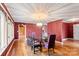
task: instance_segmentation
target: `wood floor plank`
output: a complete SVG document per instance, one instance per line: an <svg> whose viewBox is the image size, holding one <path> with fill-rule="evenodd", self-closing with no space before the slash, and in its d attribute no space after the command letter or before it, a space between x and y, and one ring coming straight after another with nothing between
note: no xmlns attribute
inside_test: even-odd
<svg viewBox="0 0 79 59"><path fill-rule="evenodd" d="M37 52L37 54L33 54L33 51L32 51L30 46L28 46L25 40L21 39L17 39L15 42L14 47L15 50L13 51L14 55L12 56L47 56L48 55L47 51L48 50L43 48L43 52ZM68 41L66 41L63 46L61 44L57 43L56 44L55 49L55 53L52 54L52 57L54 54L54 56L58 55L56 56L79 56L79 47L77 45L75 48L76 42L75 45L74 46L69 44L73 43L71 44L75 44L72 42ZM77 42L77 44L78 44L78 43ZM14 54L14 52L15 52L15 53ZM69 43L69 42L70 42L70 43Z"/></svg>

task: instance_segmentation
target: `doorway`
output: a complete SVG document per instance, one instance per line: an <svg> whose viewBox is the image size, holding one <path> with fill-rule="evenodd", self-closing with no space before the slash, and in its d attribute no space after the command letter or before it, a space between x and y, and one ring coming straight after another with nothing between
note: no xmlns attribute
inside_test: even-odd
<svg viewBox="0 0 79 59"><path fill-rule="evenodd" d="M74 40L79 40L79 24L74 24L73 27L73 32Z"/></svg>
<svg viewBox="0 0 79 59"><path fill-rule="evenodd" d="M26 39L26 25L22 24L19 24L18 27L18 38L21 39Z"/></svg>

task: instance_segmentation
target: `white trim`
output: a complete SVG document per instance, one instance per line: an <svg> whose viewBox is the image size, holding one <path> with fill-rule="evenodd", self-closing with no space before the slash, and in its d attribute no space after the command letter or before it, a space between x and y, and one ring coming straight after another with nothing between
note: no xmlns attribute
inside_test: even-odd
<svg viewBox="0 0 79 59"><path fill-rule="evenodd" d="M62 42L58 41L54 41L57 43L60 43L62 46Z"/></svg>
<svg viewBox="0 0 79 59"><path fill-rule="evenodd" d="M1 45L0 50L0 55L3 53L8 46L12 41L12 40L7 44L4 44L8 42L4 41L8 38L6 37L5 37L7 33L5 30L6 29L5 26L6 28L5 24L6 26L5 21L6 19L4 14L1 10L0 12L1 14L1 24L0 22L1 26L1 39L0 37L1 41ZM13 39L15 37L11 38ZM5 32L6 32L6 33L5 34ZM14 34L14 33L13 32L13 34Z"/></svg>
<svg viewBox="0 0 79 59"><path fill-rule="evenodd" d="M26 25L24 25L25 27L25 40L26 38Z"/></svg>
<svg viewBox="0 0 79 59"><path fill-rule="evenodd" d="M7 15L11 20L13 22L12 18L10 16L2 4L0 4L0 5L3 9Z"/></svg>
<svg viewBox="0 0 79 59"><path fill-rule="evenodd" d="M3 40L5 39L4 34L5 36L4 31L4 21L5 23L4 19L4 15L2 11L0 11L1 15L1 44L0 51L0 55L1 55L3 51L6 47L7 46L3 46L3 42L4 44Z"/></svg>
<svg viewBox="0 0 79 59"><path fill-rule="evenodd" d="M4 49L0 51L0 57L1 55L1 54L5 51L12 41L4 48ZM12 44L13 46L14 41ZM10 47L9 51L11 49ZM6 56L8 54L7 52Z"/></svg>
<svg viewBox="0 0 79 59"><path fill-rule="evenodd" d="M6 54L7 57L8 55L11 50L11 48L12 48L15 41L14 39L13 43L12 41L10 43L12 42L11 46L10 47L7 53ZM9 44L9 45L10 45L10 44Z"/></svg>
<svg viewBox="0 0 79 59"><path fill-rule="evenodd" d="M18 38L20 38L20 37L19 33L20 35L19 30L19 24L18 27L18 32L17 30L18 34ZM25 40L26 38L26 25L23 25L25 29Z"/></svg>

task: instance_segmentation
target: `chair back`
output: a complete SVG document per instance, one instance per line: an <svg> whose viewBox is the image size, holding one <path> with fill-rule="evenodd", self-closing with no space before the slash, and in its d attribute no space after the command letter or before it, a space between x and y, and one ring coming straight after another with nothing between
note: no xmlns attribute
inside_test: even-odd
<svg viewBox="0 0 79 59"><path fill-rule="evenodd" d="M54 48L55 47L55 43L56 35L50 35L48 46L48 48Z"/></svg>

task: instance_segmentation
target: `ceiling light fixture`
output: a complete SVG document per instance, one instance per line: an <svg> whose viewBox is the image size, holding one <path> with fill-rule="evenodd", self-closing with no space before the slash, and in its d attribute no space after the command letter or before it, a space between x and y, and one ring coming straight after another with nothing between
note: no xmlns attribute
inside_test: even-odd
<svg viewBox="0 0 79 59"><path fill-rule="evenodd" d="M44 25L42 23L38 23L36 24L38 27L42 27Z"/></svg>
<svg viewBox="0 0 79 59"><path fill-rule="evenodd" d="M47 18L47 14L42 12L38 12L33 14L33 18L41 20L42 19L46 19Z"/></svg>

